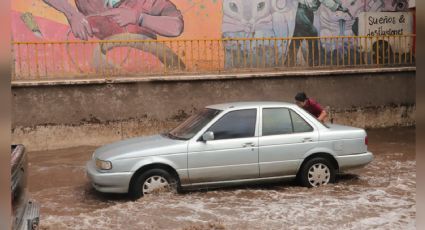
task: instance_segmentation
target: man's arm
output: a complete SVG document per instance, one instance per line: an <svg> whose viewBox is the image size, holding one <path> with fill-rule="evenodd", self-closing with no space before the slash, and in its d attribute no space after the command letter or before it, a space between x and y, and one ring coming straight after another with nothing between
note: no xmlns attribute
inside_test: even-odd
<svg viewBox="0 0 425 230"><path fill-rule="evenodd" d="M45 3L59 11L63 13L66 17L73 33L75 37L85 40L87 40L88 36L92 36L92 31L90 26L84 15L75 8L69 4L67 0L43 0Z"/></svg>
<svg viewBox="0 0 425 230"><path fill-rule="evenodd" d="M325 120L327 116L327 114L326 110L322 108L322 106L315 101L313 100L314 101L310 102L310 105L314 111L313 115L314 114L318 114L319 112L319 116L316 118L323 123Z"/></svg>
<svg viewBox="0 0 425 230"><path fill-rule="evenodd" d="M322 124L325 120L327 116L327 112L323 109L318 118L318 120L322 122Z"/></svg>

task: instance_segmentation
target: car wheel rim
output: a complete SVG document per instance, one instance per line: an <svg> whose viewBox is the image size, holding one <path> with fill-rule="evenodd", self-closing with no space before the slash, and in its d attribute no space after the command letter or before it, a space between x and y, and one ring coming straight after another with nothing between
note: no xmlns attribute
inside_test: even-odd
<svg viewBox="0 0 425 230"><path fill-rule="evenodd" d="M144 195L147 194L151 194L151 193L163 191L168 189L169 188L169 184L167 180L164 177L160 176L152 176L145 180L145 181L143 184L142 190Z"/></svg>
<svg viewBox="0 0 425 230"><path fill-rule="evenodd" d="M321 185L328 184L330 179L330 171L328 167L324 164L320 163L317 163L310 167L309 171L308 172L308 180L311 186L312 185L314 187L320 186Z"/></svg>

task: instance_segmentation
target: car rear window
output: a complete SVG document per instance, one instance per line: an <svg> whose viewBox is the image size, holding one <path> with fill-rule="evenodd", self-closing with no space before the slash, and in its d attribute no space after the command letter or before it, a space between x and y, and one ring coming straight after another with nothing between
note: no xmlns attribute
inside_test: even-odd
<svg viewBox="0 0 425 230"><path fill-rule="evenodd" d="M264 108L262 112L262 134L263 136L287 134L294 133L309 132L313 131L313 128L298 114L292 110L285 108Z"/></svg>

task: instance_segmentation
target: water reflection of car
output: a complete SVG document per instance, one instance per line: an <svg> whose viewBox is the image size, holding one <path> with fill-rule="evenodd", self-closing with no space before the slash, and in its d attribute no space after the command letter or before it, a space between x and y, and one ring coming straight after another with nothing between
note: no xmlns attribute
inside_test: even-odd
<svg viewBox="0 0 425 230"><path fill-rule="evenodd" d="M39 221L39 205L33 201L29 198L27 189L28 167L27 155L25 149L24 145L11 145L11 160L12 190L12 214L13 212L12 229L15 230L25 230L38 229Z"/></svg>
<svg viewBox="0 0 425 230"><path fill-rule="evenodd" d="M106 145L96 149L87 165L87 174L96 190L109 193L127 193L136 198L163 188L186 189L190 188L209 187L260 182L268 182L292 179L298 179L302 186L313 187L334 182L336 173L364 166L373 160L373 154L367 150L367 135L364 129L332 124L323 124L295 104L276 102L238 102L208 106L186 120L170 132L159 135L133 138Z"/></svg>

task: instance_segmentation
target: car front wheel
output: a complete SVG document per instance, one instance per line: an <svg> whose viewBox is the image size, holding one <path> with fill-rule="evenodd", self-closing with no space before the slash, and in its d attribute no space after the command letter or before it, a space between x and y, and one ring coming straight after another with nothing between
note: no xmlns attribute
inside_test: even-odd
<svg viewBox="0 0 425 230"><path fill-rule="evenodd" d="M330 183L335 183L335 169L331 163L326 158L317 158L313 158L307 161L302 167L299 176L300 181L302 186L309 187L316 187Z"/></svg>
<svg viewBox="0 0 425 230"><path fill-rule="evenodd" d="M145 195L166 192L177 192L177 180L165 170L161 169L151 169L141 174L135 179L130 188L130 195L133 199L137 199Z"/></svg>

